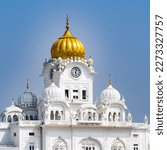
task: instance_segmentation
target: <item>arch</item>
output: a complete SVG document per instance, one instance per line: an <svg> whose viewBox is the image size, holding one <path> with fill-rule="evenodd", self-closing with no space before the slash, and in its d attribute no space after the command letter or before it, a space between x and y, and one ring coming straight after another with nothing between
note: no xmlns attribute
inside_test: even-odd
<svg viewBox="0 0 167 150"><path fill-rule="evenodd" d="M117 139L113 141L111 148L111 150L125 150L125 145L123 141L118 138Z"/></svg>
<svg viewBox="0 0 167 150"><path fill-rule="evenodd" d="M29 120L28 116L26 114L26 120Z"/></svg>
<svg viewBox="0 0 167 150"><path fill-rule="evenodd" d="M7 119L8 122L12 122L12 119L10 115L9 115Z"/></svg>
<svg viewBox="0 0 167 150"><path fill-rule="evenodd" d="M113 113L109 112L108 117L108 121L112 121L112 114Z"/></svg>
<svg viewBox="0 0 167 150"><path fill-rule="evenodd" d="M34 120L38 120L38 118L35 114Z"/></svg>
<svg viewBox="0 0 167 150"><path fill-rule="evenodd" d="M64 102L60 101L56 101L54 104L55 107L54 108L50 110L50 115L49 113L50 117L50 120L64 120L68 117L67 114L69 111L69 106L68 102L67 104ZM51 113L53 117L54 114L54 119L51 119ZM53 111L53 115L52 112L51 111Z"/></svg>
<svg viewBox="0 0 167 150"><path fill-rule="evenodd" d="M50 116L50 120L54 120L54 113L55 112L51 111Z"/></svg>
<svg viewBox="0 0 167 150"><path fill-rule="evenodd" d="M54 105L62 106L62 108L68 110L69 108L69 104L64 102L65 101L56 101L56 104Z"/></svg>
<svg viewBox="0 0 167 150"><path fill-rule="evenodd" d="M114 112L113 115L113 120L115 123L116 119L116 112Z"/></svg>
<svg viewBox="0 0 167 150"><path fill-rule="evenodd" d="M64 113L65 112L61 111L61 113L60 117L61 115L60 119L63 120L64 118Z"/></svg>
<svg viewBox="0 0 167 150"><path fill-rule="evenodd" d="M2 117L2 122L6 122L6 116L5 113Z"/></svg>
<svg viewBox="0 0 167 150"><path fill-rule="evenodd" d="M18 121L18 117L19 116L15 115L13 117L13 122Z"/></svg>
<svg viewBox="0 0 167 150"><path fill-rule="evenodd" d="M55 120L60 120L60 115L59 111L56 111L55 114Z"/></svg>
<svg viewBox="0 0 167 150"><path fill-rule="evenodd" d="M93 115L93 119L95 122L96 118L96 113L94 111Z"/></svg>
<svg viewBox="0 0 167 150"><path fill-rule="evenodd" d="M83 120L90 121L97 121L99 119L98 115L99 115L96 109L92 108L93 107L89 108L87 107L85 108L80 108L82 109L78 110L78 114L79 116L78 117ZM80 115L79 113L80 111Z"/></svg>
<svg viewBox="0 0 167 150"><path fill-rule="evenodd" d="M33 116L31 114L30 116L30 120L33 120Z"/></svg>
<svg viewBox="0 0 167 150"><path fill-rule="evenodd" d="M92 119L92 112L89 111L88 114L88 120L91 121Z"/></svg>
<svg viewBox="0 0 167 150"><path fill-rule="evenodd" d="M53 146L53 150L67 150L67 143L60 137L58 137L58 138L55 142Z"/></svg>
<svg viewBox="0 0 167 150"><path fill-rule="evenodd" d="M102 148L101 144L97 139L90 137L86 138L85 138L80 141L80 150L102 150Z"/></svg>
<svg viewBox="0 0 167 150"><path fill-rule="evenodd" d="M78 111L81 112L82 116L78 116L82 119L88 121L97 121L99 119L98 116L99 114L96 108L95 109L95 105L94 107L90 106L88 106L84 105L86 106L82 106L80 110Z"/></svg>
<svg viewBox="0 0 167 150"><path fill-rule="evenodd" d="M119 111L118 116L118 121L121 121L121 113Z"/></svg>

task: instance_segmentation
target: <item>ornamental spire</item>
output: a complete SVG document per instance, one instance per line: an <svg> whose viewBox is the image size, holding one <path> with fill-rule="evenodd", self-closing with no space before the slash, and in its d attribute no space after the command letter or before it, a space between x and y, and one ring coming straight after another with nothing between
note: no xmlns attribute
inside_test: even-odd
<svg viewBox="0 0 167 150"><path fill-rule="evenodd" d="M111 75L109 73L109 85L113 84L112 83L111 79Z"/></svg>
<svg viewBox="0 0 167 150"><path fill-rule="evenodd" d="M26 83L26 91L28 91L29 87L29 80L27 78Z"/></svg>
<svg viewBox="0 0 167 150"><path fill-rule="evenodd" d="M14 98L12 98L12 105L14 105Z"/></svg>
<svg viewBox="0 0 167 150"><path fill-rule="evenodd" d="M66 28L68 31L70 27L69 24L69 18L67 13L66 22Z"/></svg>

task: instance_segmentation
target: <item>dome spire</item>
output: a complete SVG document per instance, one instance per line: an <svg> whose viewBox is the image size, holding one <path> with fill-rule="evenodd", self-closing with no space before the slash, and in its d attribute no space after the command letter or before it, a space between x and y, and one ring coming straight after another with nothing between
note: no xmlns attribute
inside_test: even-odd
<svg viewBox="0 0 167 150"><path fill-rule="evenodd" d="M14 98L12 98L12 105L14 105Z"/></svg>
<svg viewBox="0 0 167 150"><path fill-rule="evenodd" d="M29 87L29 80L27 78L26 83L26 91L28 91Z"/></svg>
<svg viewBox="0 0 167 150"><path fill-rule="evenodd" d="M109 85L113 84L112 83L111 79L111 75L109 73Z"/></svg>
<svg viewBox="0 0 167 150"><path fill-rule="evenodd" d="M69 22L69 18L67 13L66 22L66 29L69 30L70 29Z"/></svg>

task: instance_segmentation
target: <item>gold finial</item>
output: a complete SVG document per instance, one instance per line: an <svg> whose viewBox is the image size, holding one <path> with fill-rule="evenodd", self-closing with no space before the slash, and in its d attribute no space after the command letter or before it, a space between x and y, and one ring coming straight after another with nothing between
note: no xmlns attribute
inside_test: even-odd
<svg viewBox="0 0 167 150"><path fill-rule="evenodd" d="M27 80L26 87L26 91L28 91L29 87L29 80L27 78L26 82Z"/></svg>
<svg viewBox="0 0 167 150"><path fill-rule="evenodd" d="M69 24L69 18L67 14L66 21L66 28L68 31L70 27Z"/></svg>
<svg viewBox="0 0 167 150"><path fill-rule="evenodd" d="M113 84L112 83L111 79L111 75L109 73L109 85Z"/></svg>

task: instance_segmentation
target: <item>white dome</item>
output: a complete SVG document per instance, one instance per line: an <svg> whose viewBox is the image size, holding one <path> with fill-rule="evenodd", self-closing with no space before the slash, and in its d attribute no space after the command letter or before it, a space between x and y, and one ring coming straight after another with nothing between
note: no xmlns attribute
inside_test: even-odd
<svg viewBox="0 0 167 150"><path fill-rule="evenodd" d="M37 99L36 95L31 92L25 91L27 92L25 92L21 95L19 96L18 101L19 106L23 104L25 104L25 107L28 106L32 107L30 106L36 106L37 104Z"/></svg>
<svg viewBox="0 0 167 150"><path fill-rule="evenodd" d="M104 90L103 90L100 96L100 100L104 102L108 102L112 101L119 100L121 99L121 95L120 94L116 89L111 86L111 84Z"/></svg>
<svg viewBox="0 0 167 150"><path fill-rule="evenodd" d="M6 113L13 112L22 112L22 109L18 107L13 104L12 105L6 108L5 111Z"/></svg>
<svg viewBox="0 0 167 150"><path fill-rule="evenodd" d="M52 82L51 85L44 90L44 95L43 93L44 98L49 99L60 100L61 98L61 92L60 88L56 86L54 82Z"/></svg>

